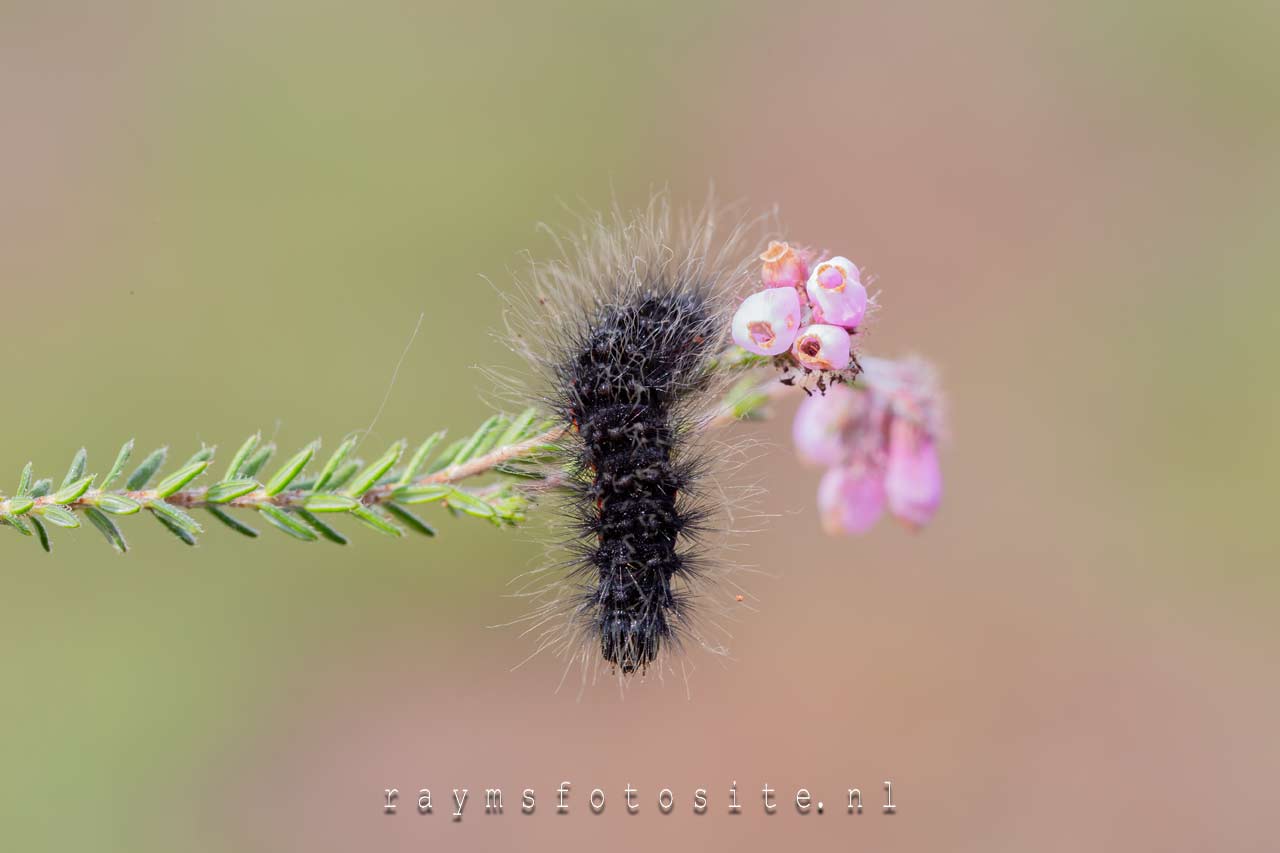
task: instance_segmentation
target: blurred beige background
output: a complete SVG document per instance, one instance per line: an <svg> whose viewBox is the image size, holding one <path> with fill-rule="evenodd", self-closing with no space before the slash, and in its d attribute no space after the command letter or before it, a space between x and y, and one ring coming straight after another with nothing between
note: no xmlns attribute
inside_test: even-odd
<svg viewBox="0 0 1280 853"><path fill-rule="evenodd" d="M0 347L5 385L0 464L13 483L28 458L50 476L84 443L101 467L126 437L188 453L202 440L229 446L259 427L291 447L367 425L419 311L429 315L373 440L468 429L486 414L477 365L501 357L487 342L505 285L523 250L549 251L534 224L569 220L562 205L641 204L655 185L695 200L708 188L757 208L779 204L790 236L842 250L878 276L883 310L867 348L881 355L921 352L939 363L952 405L946 503L935 525L916 537L887 524L861 540L822 540L812 508L817 474L792 474L787 409L753 436L778 443L758 471L772 486L760 509L778 515L747 544L774 577L751 580L759 613L741 612L729 662L695 652L689 694L682 682L555 693L562 665L545 656L510 674L529 649L516 631L486 628L520 614L507 582L529 566L537 529L498 534L479 524L442 519L437 542L357 537L348 550L211 530L193 553L144 519L125 520L135 551L121 559L90 530L59 535L52 558L10 532L0 539L1 831L6 849L243 850L680 848L946 850L1271 849L1275 775L1280 768L1275 497L1280 409L1271 373L1280 355L1276 189L1280 186L1280 12L1271 4L464 3L239 3L5 4L0 10ZM832 804L849 785L874 796L892 778L898 815L795 814L785 799L802 785ZM381 815L381 790L432 788L436 813ZM507 815L487 818L473 798L495 784L507 791ZM448 820L450 788L473 790L465 821ZM641 790L642 814L629 819L620 807L627 782ZM573 782L570 817L553 815L553 789ZM783 791L779 814L761 814L759 787ZM728 784L737 779L745 811L724 815ZM691 814L694 788L710 788L711 814ZM538 789L538 813L518 814L521 788ZM585 811L594 786L610 795L603 816ZM661 786L679 798L668 818L653 803Z"/></svg>

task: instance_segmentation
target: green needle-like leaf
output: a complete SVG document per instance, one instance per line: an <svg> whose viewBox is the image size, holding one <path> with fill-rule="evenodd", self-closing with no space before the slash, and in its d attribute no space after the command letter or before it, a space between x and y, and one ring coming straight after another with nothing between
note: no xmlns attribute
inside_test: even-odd
<svg viewBox="0 0 1280 853"><path fill-rule="evenodd" d="M267 444L253 452L241 467L238 476L244 478L255 478L271 457L276 449L274 444Z"/></svg>
<svg viewBox="0 0 1280 853"><path fill-rule="evenodd" d="M327 484L327 488L331 491L336 491L341 489L350 482L360 469L360 462L353 460L348 460L331 476Z"/></svg>
<svg viewBox="0 0 1280 853"><path fill-rule="evenodd" d="M167 455L167 448L162 447L153 452L143 460L126 482L126 489L130 491L138 491L145 487L163 464Z"/></svg>
<svg viewBox="0 0 1280 853"><path fill-rule="evenodd" d="M494 508L484 501L460 489L451 488L447 497L448 505L475 517L484 518L491 518L494 514Z"/></svg>
<svg viewBox="0 0 1280 853"><path fill-rule="evenodd" d="M69 528L77 528L81 526L79 520L73 512L62 507L51 505L44 505L33 510L50 523L60 527Z"/></svg>
<svg viewBox="0 0 1280 853"><path fill-rule="evenodd" d="M93 500L94 505L103 511L119 515L130 515L138 513L141 508L141 504L133 499L121 495L106 493L99 493Z"/></svg>
<svg viewBox="0 0 1280 853"><path fill-rule="evenodd" d="M428 467L426 473L431 474L436 473L448 467L454 463L454 459L467 441L466 439L461 439L450 443Z"/></svg>
<svg viewBox="0 0 1280 853"><path fill-rule="evenodd" d="M384 506L386 511L410 529L429 537L434 537L436 533L435 529L420 519L406 508L394 503L389 503Z"/></svg>
<svg viewBox="0 0 1280 853"><path fill-rule="evenodd" d="M32 479L32 463L28 462L24 467L21 475L19 484L16 493L17 496L23 496L27 495L31 485Z"/></svg>
<svg viewBox="0 0 1280 853"><path fill-rule="evenodd" d="M403 531L373 509L361 506L351 511L352 515L371 528L381 533L392 536L399 537L403 535Z"/></svg>
<svg viewBox="0 0 1280 853"><path fill-rule="evenodd" d="M526 409L515 417L505 431L498 437L493 446L505 446L517 443L524 440L533 434L530 428L537 418L537 410L533 406Z"/></svg>
<svg viewBox="0 0 1280 853"><path fill-rule="evenodd" d="M115 549L121 553L127 552L128 548L126 541L118 527L111 519L94 507L86 507L84 513L89 520L104 536Z"/></svg>
<svg viewBox="0 0 1280 853"><path fill-rule="evenodd" d="M201 449L194 454L183 466L185 468L200 462L210 462L214 457L216 453L216 446L202 445Z"/></svg>
<svg viewBox="0 0 1280 853"><path fill-rule="evenodd" d="M255 433L245 440L232 458L224 476L223 480L232 480L237 479L244 464L257 447L260 441L260 433Z"/></svg>
<svg viewBox="0 0 1280 853"><path fill-rule="evenodd" d="M73 483L81 479L84 475L87 463L87 453L86 449L82 447L75 455L72 463L64 479L60 488L64 490Z"/></svg>
<svg viewBox="0 0 1280 853"><path fill-rule="evenodd" d="M246 479L223 481L210 486L206 493L205 500L211 504L223 504L252 492L259 488L257 480Z"/></svg>
<svg viewBox="0 0 1280 853"><path fill-rule="evenodd" d="M321 491L327 488L334 476L340 469L357 442L357 438L353 436L346 439L328 460L322 470L315 484L315 491Z"/></svg>
<svg viewBox="0 0 1280 853"><path fill-rule="evenodd" d="M156 491L159 497L166 498L174 494L203 473L210 464L210 460L199 460L186 466L163 480L157 487Z"/></svg>
<svg viewBox="0 0 1280 853"><path fill-rule="evenodd" d="M115 481L121 474L131 455L134 447L134 443L130 438L121 448L112 467L106 477L101 481L100 489L105 490L111 487Z"/></svg>
<svg viewBox="0 0 1280 853"><path fill-rule="evenodd" d="M302 541L313 541L317 540L317 534L301 522L287 513L272 505L261 505L259 509L260 514L269 522L283 532Z"/></svg>
<svg viewBox="0 0 1280 853"><path fill-rule="evenodd" d="M330 494L318 494L306 499L303 506L312 513L324 513L347 512L361 505L357 498L344 495Z"/></svg>
<svg viewBox="0 0 1280 853"><path fill-rule="evenodd" d="M35 501L29 497L16 497L9 500L8 513L15 516L20 516L29 512L35 506Z"/></svg>
<svg viewBox="0 0 1280 853"><path fill-rule="evenodd" d="M244 524L228 513L215 506L209 506L207 511L225 525L231 529L241 534L250 538L257 538L260 534L256 529Z"/></svg>
<svg viewBox="0 0 1280 853"><path fill-rule="evenodd" d="M147 508L163 523L172 530L177 529L183 531L187 536L180 536L185 542L189 536L191 540L188 544L194 544L194 537L204 531L196 520L185 512L160 500L155 500L147 503Z"/></svg>
<svg viewBox="0 0 1280 853"><path fill-rule="evenodd" d="M66 505L77 500L86 493L96 476L91 474L69 484L64 483L63 487L51 498L55 504Z"/></svg>
<svg viewBox="0 0 1280 853"><path fill-rule="evenodd" d="M490 440L495 440L499 431L505 427L506 419L499 415L494 415L489 418L472 434L458 451L451 463L455 465L462 464L477 456L486 452L491 445Z"/></svg>
<svg viewBox="0 0 1280 853"><path fill-rule="evenodd" d="M43 549L46 553L51 553L51 545L48 534L44 526L39 519L33 517L31 520L35 529L36 534Z"/></svg>
<svg viewBox="0 0 1280 853"><path fill-rule="evenodd" d="M342 534L327 524L319 518L303 509L298 509L295 514L326 539L336 544L343 545L349 544L347 538Z"/></svg>
<svg viewBox="0 0 1280 853"><path fill-rule="evenodd" d="M157 513L155 516L158 521L185 544L189 546L194 546L197 542L195 535L165 515Z"/></svg>
<svg viewBox="0 0 1280 853"><path fill-rule="evenodd" d="M314 441L284 464L267 483L265 491L268 496L274 496L283 492L296 479L311 460L319 444Z"/></svg>
<svg viewBox="0 0 1280 853"><path fill-rule="evenodd" d="M425 485L421 486L408 486L397 489L394 493L395 500L401 503L411 505L433 502L448 497L453 490L452 486L442 485Z"/></svg>
<svg viewBox="0 0 1280 853"><path fill-rule="evenodd" d="M13 527L25 536L31 536L32 532L26 523L21 518L14 516L10 516L6 517L0 516L0 522Z"/></svg>
<svg viewBox="0 0 1280 853"><path fill-rule="evenodd" d="M418 448L398 480L398 485L407 485L416 479L427 461L431 453L445 435L445 431L439 431L428 437Z"/></svg>
<svg viewBox="0 0 1280 853"><path fill-rule="evenodd" d="M359 474L342 492L349 496L358 497L362 495L375 485L398 461L404 450L404 441L397 441L382 457Z"/></svg>
<svg viewBox="0 0 1280 853"><path fill-rule="evenodd" d="M517 465L508 463L506 464L498 465L493 468L495 472L522 479L539 480L547 478L545 473L538 471L520 467Z"/></svg>

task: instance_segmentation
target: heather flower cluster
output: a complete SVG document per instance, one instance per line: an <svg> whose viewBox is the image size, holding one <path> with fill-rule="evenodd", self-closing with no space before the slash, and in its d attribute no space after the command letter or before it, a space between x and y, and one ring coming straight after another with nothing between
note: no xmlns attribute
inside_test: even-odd
<svg viewBox="0 0 1280 853"><path fill-rule="evenodd" d="M794 248L783 242L771 242L761 257L764 289L747 297L739 307L733 318L732 331L734 342L750 352L764 356L779 356L789 351L799 365L812 371L843 371L853 362L851 335L855 334L867 313L869 299L858 269L849 259L840 256L815 259L811 251Z"/></svg>
<svg viewBox="0 0 1280 853"><path fill-rule="evenodd" d="M896 362L866 357L857 389L838 384L801 402L792 430L798 454L806 463L827 468L819 486L818 503L824 529L830 533L863 533L873 527L886 511L916 529L931 521L940 503L943 488L937 447L942 429L942 409L932 369L922 361L914 359Z"/></svg>
<svg viewBox="0 0 1280 853"><path fill-rule="evenodd" d="M846 257L828 257L773 241L761 256L764 289L745 298L735 314L731 330L736 343L753 354L772 357L785 372L795 368L820 375L816 387L800 405L794 425L794 438L801 460L827 469L819 485L818 503L823 525L829 533L864 533L887 512L915 528L930 522L940 503L942 486L937 446L942 428L941 404L932 369L920 359L897 362L855 356L853 344L871 304L858 267Z"/></svg>

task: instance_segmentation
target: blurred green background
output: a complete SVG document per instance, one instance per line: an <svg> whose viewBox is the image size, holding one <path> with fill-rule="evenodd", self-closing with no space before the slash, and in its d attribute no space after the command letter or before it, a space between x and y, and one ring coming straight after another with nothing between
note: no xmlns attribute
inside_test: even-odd
<svg viewBox="0 0 1280 853"><path fill-rule="evenodd" d="M371 442L472 428L488 411L479 366L507 360L488 334L522 252L550 252L535 223L568 224L567 207L643 204L656 186L687 202L707 192L761 209L778 203L791 238L847 253L877 276L883 308L866 348L882 356L919 352L939 363L953 411L945 509L918 537L886 524L863 540L822 539L813 510L817 473L793 474L786 409L751 436L777 444L750 472L770 483L762 532L741 539L768 576L748 580L758 603L735 622L731 661L694 653L692 682L556 692L562 664L546 656L510 673L530 648L514 629L488 629L523 612L507 583L536 563L538 528L506 533L444 518L436 542L358 537L348 550L211 530L193 552L141 518L125 526L135 551L121 559L90 530L58 536L52 558L12 532L0 539L1 833L5 849L92 850L563 849L580 845L860 846L888 850L1266 849L1279 760L1276 493L1280 408L1271 373L1279 358L1280 12L1274 4L752 3L7 3L0 7L0 352L5 364L0 464L13 482L27 459L54 476L83 443L100 469L126 437L188 455L203 441L229 446L259 427L289 448L367 426L420 311L428 315ZM873 791L893 778L899 816L761 814L758 788ZM448 821L448 788L506 788L507 815ZM577 817L555 818L551 792L563 778L575 783ZM601 785L612 798L603 817L586 814L586 793ZM432 787L436 814L419 818L407 793ZM651 801L661 786L676 790L676 813L662 818ZM380 814L382 788L406 791L399 816ZM744 815L722 814L730 781L743 787ZM710 787L713 815L690 814L693 788ZM641 788L642 816L622 813L625 783ZM534 817L512 808L526 785L540 793Z"/></svg>

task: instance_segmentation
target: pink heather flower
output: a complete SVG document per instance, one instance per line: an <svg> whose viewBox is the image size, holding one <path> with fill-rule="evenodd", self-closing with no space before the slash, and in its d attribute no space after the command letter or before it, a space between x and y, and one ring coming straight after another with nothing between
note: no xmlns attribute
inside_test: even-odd
<svg viewBox="0 0 1280 853"><path fill-rule="evenodd" d="M860 534L866 532L877 523L884 511L886 500L885 484L883 472L863 463L856 463L852 465L832 468L822 477L818 492L818 505L823 529L830 534Z"/></svg>
<svg viewBox="0 0 1280 853"><path fill-rule="evenodd" d="M833 257L816 265L807 281L806 290L810 303L814 306L815 320L853 330L861 323L866 313L868 300L866 289L860 282L860 274L856 266L845 257Z"/></svg>
<svg viewBox="0 0 1280 853"><path fill-rule="evenodd" d="M833 466L845 462L849 456L846 434L859 416L862 408L863 396L844 385L831 385L825 394L815 394L806 398L800 403L793 425L793 438L798 455L805 463L816 466Z"/></svg>
<svg viewBox="0 0 1280 853"><path fill-rule="evenodd" d="M822 324L814 324L804 328L796 338L793 348L793 353L802 366L815 370L842 370L850 364L850 336L846 330L838 326Z"/></svg>
<svg viewBox="0 0 1280 853"><path fill-rule="evenodd" d="M762 271L762 280L767 287L798 287L808 278L809 272L804 257L793 249L785 242L771 241L766 251L758 257L763 262Z"/></svg>
<svg viewBox="0 0 1280 853"><path fill-rule="evenodd" d="M904 418L918 425L925 435L935 440L941 439L946 433L944 403L939 390L934 368L927 362L915 356L895 361L872 357L865 357L860 360L863 371L861 378L873 398L883 401L890 411L888 416L895 419Z"/></svg>
<svg viewBox="0 0 1280 853"><path fill-rule="evenodd" d="M799 295L795 289L778 287L752 294L745 299L733 317L732 326L733 339L738 345L755 354L772 356L787 351L795 339L800 326L801 310Z"/></svg>
<svg viewBox="0 0 1280 853"><path fill-rule="evenodd" d="M863 372L858 389L842 385L829 386L825 396L814 396L802 402L792 431L801 460L831 467L819 489L819 506L826 531L856 533L869 529L885 508L914 527L929 523L941 502L942 482L937 446L944 429L942 405L932 367L916 358L896 362L867 357L862 360Z"/></svg>
<svg viewBox="0 0 1280 853"><path fill-rule="evenodd" d="M893 420L890 429L887 466L885 476L885 488L891 513L914 527L921 527L932 519L940 503L942 490L941 472L935 441L918 425L904 418Z"/></svg>

